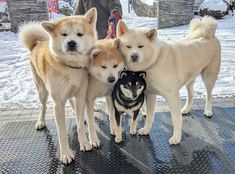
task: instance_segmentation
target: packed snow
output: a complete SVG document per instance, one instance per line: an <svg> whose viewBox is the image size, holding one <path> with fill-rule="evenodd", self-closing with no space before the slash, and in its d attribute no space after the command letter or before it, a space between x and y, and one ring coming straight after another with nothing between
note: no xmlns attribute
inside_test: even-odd
<svg viewBox="0 0 235 174"><path fill-rule="evenodd" d="M153 1L155 0L141 0L142 2L148 5L153 5Z"/></svg>
<svg viewBox="0 0 235 174"><path fill-rule="evenodd" d="M8 7L6 2L1 2L0 5L0 13L5 13L7 11Z"/></svg>
<svg viewBox="0 0 235 174"><path fill-rule="evenodd" d="M35 86L33 82L29 62L29 55L27 51L18 40L18 35L11 32L0 32L0 80L0 103L8 103L12 102L20 104L27 107L38 106L39 102ZM222 48L222 57L221 70L213 92L213 97L235 95L235 57L234 59L235 51L235 16L228 15L222 20L218 20L218 27L216 35L220 39ZM127 24L128 26L147 27L145 28L156 27L156 18L137 17L134 12L128 13L128 0L121 0L123 7L123 13L124 11L123 19ZM184 25L184 26L162 29L158 31L159 38L165 40L175 40L184 37L187 33L188 25ZM195 93L195 97L199 98L205 96L205 90L201 78L198 78L194 87ZM183 99L186 95L186 89L181 89L181 96ZM102 99L97 105L103 105ZM50 99L48 103L52 103Z"/></svg>
<svg viewBox="0 0 235 174"><path fill-rule="evenodd" d="M206 0L200 5L199 9L204 10L202 9L206 9L214 11L223 11L221 12L227 11L227 7L226 3L222 0Z"/></svg>

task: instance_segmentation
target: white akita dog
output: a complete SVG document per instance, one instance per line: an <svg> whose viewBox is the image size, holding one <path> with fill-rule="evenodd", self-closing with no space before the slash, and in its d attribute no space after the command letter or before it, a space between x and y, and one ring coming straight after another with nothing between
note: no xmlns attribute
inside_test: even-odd
<svg viewBox="0 0 235 174"><path fill-rule="evenodd" d="M173 125L173 135L169 140L169 144L176 144L180 143L182 134L182 114L187 114L190 110L192 104L193 94L193 87L196 76L201 74L203 80L207 91L205 110L205 115L211 117L212 113L211 98L211 94L220 69L221 51L220 42L215 36L216 25L216 19L206 16L202 20L194 19L190 22L189 33L185 38L177 41L168 42L160 41L157 37L157 33L156 29L140 30L142 29L129 29L123 21L119 21L117 29L117 36L121 39L120 48L125 57L125 65L129 70L138 71L146 71L147 75L146 79L147 85L146 101L147 105L147 119L144 127L139 130L139 135L144 135L148 134L152 126L153 120L154 109L156 102L156 95L160 95L164 97L168 103L171 112ZM180 113L179 89L186 85L188 96L186 103Z"/></svg>

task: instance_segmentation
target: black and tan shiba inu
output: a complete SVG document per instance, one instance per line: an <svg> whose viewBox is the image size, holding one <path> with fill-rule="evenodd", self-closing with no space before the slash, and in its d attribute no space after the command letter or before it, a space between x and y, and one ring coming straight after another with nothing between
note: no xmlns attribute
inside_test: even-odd
<svg viewBox="0 0 235 174"><path fill-rule="evenodd" d="M112 99L115 111L115 117L117 125L115 133L116 136L114 141L118 143L122 141L121 117L122 113L132 113L132 119L130 127L130 132L132 135L136 134L136 124L137 126L136 119L137 117L140 109L143 104L144 100L144 92L146 88L146 81L145 83L146 72L142 71L135 72L126 70L121 72L121 74L119 79L115 85L112 94Z"/></svg>

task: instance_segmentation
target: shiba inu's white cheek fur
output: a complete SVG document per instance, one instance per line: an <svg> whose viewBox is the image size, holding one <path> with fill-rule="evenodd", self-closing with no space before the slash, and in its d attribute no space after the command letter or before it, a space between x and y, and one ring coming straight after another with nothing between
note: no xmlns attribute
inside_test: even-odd
<svg viewBox="0 0 235 174"><path fill-rule="evenodd" d="M133 98L132 93L132 91L131 90L124 87L124 85L120 85L120 88L125 97L132 99Z"/></svg>

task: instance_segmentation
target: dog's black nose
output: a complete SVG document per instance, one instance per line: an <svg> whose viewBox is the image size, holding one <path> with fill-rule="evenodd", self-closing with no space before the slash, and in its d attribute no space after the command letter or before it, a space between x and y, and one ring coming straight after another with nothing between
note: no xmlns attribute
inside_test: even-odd
<svg viewBox="0 0 235 174"><path fill-rule="evenodd" d="M115 81L115 77L111 76L109 78L108 76L108 81L109 83L113 83Z"/></svg>
<svg viewBox="0 0 235 174"><path fill-rule="evenodd" d="M131 58L133 62L137 62L138 60L138 54L134 54L130 56L132 57Z"/></svg>
<svg viewBox="0 0 235 174"><path fill-rule="evenodd" d="M133 93L133 97L136 98L137 96L137 94L135 93Z"/></svg>
<svg viewBox="0 0 235 174"><path fill-rule="evenodd" d="M72 40L73 41L69 41L68 44L68 50L71 51L75 51L76 50L76 46L77 46L76 42Z"/></svg>

